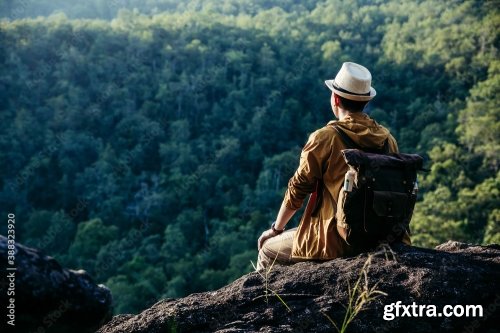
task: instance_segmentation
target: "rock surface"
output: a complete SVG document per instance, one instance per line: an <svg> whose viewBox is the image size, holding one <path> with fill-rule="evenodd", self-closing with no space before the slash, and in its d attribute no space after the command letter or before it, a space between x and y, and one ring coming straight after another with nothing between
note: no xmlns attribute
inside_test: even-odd
<svg viewBox="0 0 500 333"><path fill-rule="evenodd" d="M37 250L23 246L17 243L15 258L15 286L14 295L16 332L93 332L111 318L112 310L112 298L109 289L102 285L96 285L85 271L75 271L62 268L56 260L41 253ZM10 297L7 293L10 282L6 275L14 271L7 271L7 260L8 250L6 237L0 235L0 259L2 263L2 275L0 279L0 297L2 312L2 319L0 324L1 332L13 327L7 326L6 309Z"/></svg>
<svg viewBox="0 0 500 333"><path fill-rule="evenodd" d="M393 246L394 256L389 252L374 253L368 276L370 286L379 280L378 289L386 293L368 305L351 324L347 331L360 333L367 332L500 332L500 245L479 246L447 241L433 250L401 245ZM193 294L184 298L163 300L137 315L117 315L106 325L100 329L99 333L132 332L218 332L222 333L251 332L336 332L326 314L337 323L341 323L345 312L344 306L348 303L348 280L353 286L369 254L363 254L356 257L338 259L322 263L299 263L292 266L275 266L268 277L268 287L279 294L291 310L290 313L276 296L269 295L266 302L264 280L258 273L253 272L216 291ZM483 305L483 318L464 317L397 317L390 321L383 320L384 306L398 301L407 306L414 302L418 305L435 304L439 313L447 305Z"/></svg>

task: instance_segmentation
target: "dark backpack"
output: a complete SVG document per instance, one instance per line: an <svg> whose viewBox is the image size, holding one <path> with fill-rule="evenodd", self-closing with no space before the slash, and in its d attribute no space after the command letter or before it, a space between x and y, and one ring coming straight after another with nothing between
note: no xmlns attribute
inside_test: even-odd
<svg viewBox="0 0 500 333"><path fill-rule="evenodd" d="M350 245L359 250L367 250L375 248L379 243L391 243L401 241L405 233L409 231L409 226L417 196L416 185L417 171L422 169L423 160L421 156L415 154L389 153L388 143L386 139L383 150L359 148L338 126L333 126L348 149L342 150L342 154L349 168L354 171L354 180L351 192L347 192L342 185L338 199L336 215L337 229L342 238Z"/></svg>

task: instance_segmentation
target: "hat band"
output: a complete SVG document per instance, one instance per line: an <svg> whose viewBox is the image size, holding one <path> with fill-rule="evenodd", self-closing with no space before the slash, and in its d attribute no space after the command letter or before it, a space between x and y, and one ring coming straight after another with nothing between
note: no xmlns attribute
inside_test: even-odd
<svg viewBox="0 0 500 333"><path fill-rule="evenodd" d="M333 83L334 88L342 92L353 95L362 96L370 96L370 91L367 93L355 93L342 88L337 85L335 81Z"/></svg>

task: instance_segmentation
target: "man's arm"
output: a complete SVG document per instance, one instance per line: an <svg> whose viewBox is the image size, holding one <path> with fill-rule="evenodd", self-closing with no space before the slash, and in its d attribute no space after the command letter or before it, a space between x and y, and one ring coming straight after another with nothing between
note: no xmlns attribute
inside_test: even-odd
<svg viewBox="0 0 500 333"><path fill-rule="evenodd" d="M288 222L292 218L296 211L288 207L283 202L278 213L277 218L275 222L275 229L279 230L283 230Z"/></svg>
<svg viewBox="0 0 500 333"><path fill-rule="evenodd" d="M301 207L306 196L315 190L317 181L322 178L322 165L324 160L330 154L331 148L331 134L329 134L330 129L322 130L314 132L309 138L302 151L299 166L293 177L289 181L287 190L274 225L276 230L282 230L297 210ZM258 241L259 251L266 240L277 235L271 228L262 233Z"/></svg>
<svg viewBox="0 0 500 333"><path fill-rule="evenodd" d="M296 211L292 209L287 207L285 203L282 203L275 222L274 226L276 230L283 230ZM266 240L277 235L272 229L269 229L260 236L258 240L258 250L260 250L265 240Z"/></svg>

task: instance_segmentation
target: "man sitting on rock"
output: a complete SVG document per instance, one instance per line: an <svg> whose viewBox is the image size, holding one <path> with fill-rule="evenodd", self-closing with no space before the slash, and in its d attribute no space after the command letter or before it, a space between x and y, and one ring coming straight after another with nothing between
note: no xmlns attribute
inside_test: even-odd
<svg viewBox="0 0 500 333"><path fill-rule="evenodd" d="M363 148L382 148L387 139L389 152L398 152L397 142L388 130L373 120L363 111L367 103L377 94L371 83L371 74L368 69L356 63L345 62L333 81L328 79L325 83L332 92L331 99L331 106L337 121L332 121L326 126L312 133L302 151L299 166L294 175L289 181L287 190L276 220L270 229L262 233L258 241L259 252L257 269L259 270L270 266L274 262L280 264L288 264L308 260L327 260L355 254L356 250L347 244L337 231L335 218L338 197L348 167L340 151L347 148L332 124L340 128L354 143ZM306 196L312 193L298 228L285 231L285 226L297 210L301 207ZM409 243L409 236L405 235L404 242Z"/></svg>

